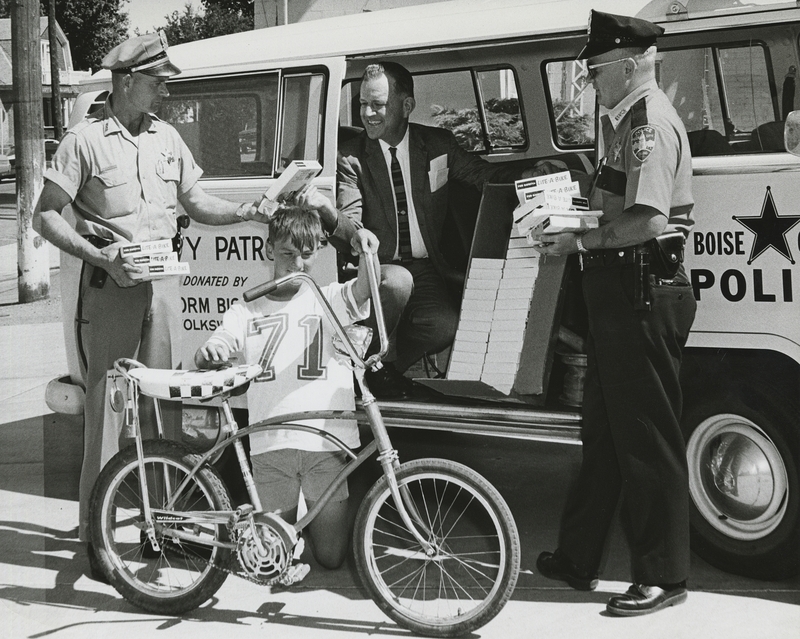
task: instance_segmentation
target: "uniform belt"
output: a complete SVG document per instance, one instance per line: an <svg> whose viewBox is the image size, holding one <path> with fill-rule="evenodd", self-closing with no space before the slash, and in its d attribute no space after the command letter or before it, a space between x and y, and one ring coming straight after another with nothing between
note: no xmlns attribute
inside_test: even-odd
<svg viewBox="0 0 800 639"><path fill-rule="evenodd" d="M101 249L113 243L113 240L107 238L103 238L95 235L84 235L83 237L91 244L96 248Z"/></svg>
<svg viewBox="0 0 800 639"><path fill-rule="evenodd" d="M635 264L636 260L637 246L611 249L599 249L591 250L587 253L580 254L582 270L587 270L604 267L617 266Z"/></svg>

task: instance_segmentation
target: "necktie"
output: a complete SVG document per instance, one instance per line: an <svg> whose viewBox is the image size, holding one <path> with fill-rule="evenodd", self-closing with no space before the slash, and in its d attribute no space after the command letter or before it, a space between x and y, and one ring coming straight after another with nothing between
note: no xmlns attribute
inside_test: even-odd
<svg viewBox="0 0 800 639"><path fill-rule="evenodd" d="M410 230L408 215L408 208L405 188L402 171L396 155L397 148L391 146L389 149L391 156L391 171L396 200L397 210L398 234L398 250L401 262L410 262L412 259L412 254Z"/></svg>

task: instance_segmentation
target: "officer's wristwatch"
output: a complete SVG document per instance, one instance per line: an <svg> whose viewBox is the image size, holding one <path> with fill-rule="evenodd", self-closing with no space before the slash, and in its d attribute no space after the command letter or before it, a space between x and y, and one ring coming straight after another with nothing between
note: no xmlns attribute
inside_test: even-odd
<svg viewBox="0 0 800 639"><path fill-rule="evenodd" d="M588 249L584 247L581 236L577 236L576 243L579 253L584 254L588 253L589 251Z"/></svg>
<svg viewBox="0 0 800 639"><path fill-rule="evenodd" d="M246 221L245 212L250 209L250 204L246 203L242 203L237 208L235 212L236 217L243 221Z"/></svg>

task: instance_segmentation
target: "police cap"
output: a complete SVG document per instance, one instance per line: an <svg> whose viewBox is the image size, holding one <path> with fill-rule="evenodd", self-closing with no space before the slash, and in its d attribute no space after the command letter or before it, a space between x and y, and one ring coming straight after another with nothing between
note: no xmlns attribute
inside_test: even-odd
<svg viewBox="0 0 800 639"><path fill-rule="evenodd" d="M655 44L658 36L664 33L664 28L648 21L636 18L611 14L593 10L590 14L588 29L588 39L586 44L577 59L587 59L618 48L638 47L645 49Z"/></svg>
<svg viewBox="0 0 800 639"><path fill-rule="evenodd" d="M118 45L105 56L101 63L102 68L110 70L114 73L129 73L138 72L157 77L167 77L179 74L181 70L171 63L167 55L168 44L164 31L157 32L131 38Z"/></svg>

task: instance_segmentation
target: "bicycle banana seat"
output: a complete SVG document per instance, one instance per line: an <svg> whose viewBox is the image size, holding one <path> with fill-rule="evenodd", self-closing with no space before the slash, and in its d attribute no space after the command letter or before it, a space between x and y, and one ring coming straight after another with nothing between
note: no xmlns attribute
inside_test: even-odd
<svg viewBox="0 0 800 639"><path fill-rule="evenodd" d="M244 386L263 372L259 365L239 365L216 370L184 370L154 369L145 367L129 369L129 375L137 382L142 393L155 398L168 400L195 399L208 399Z"/></svg>

